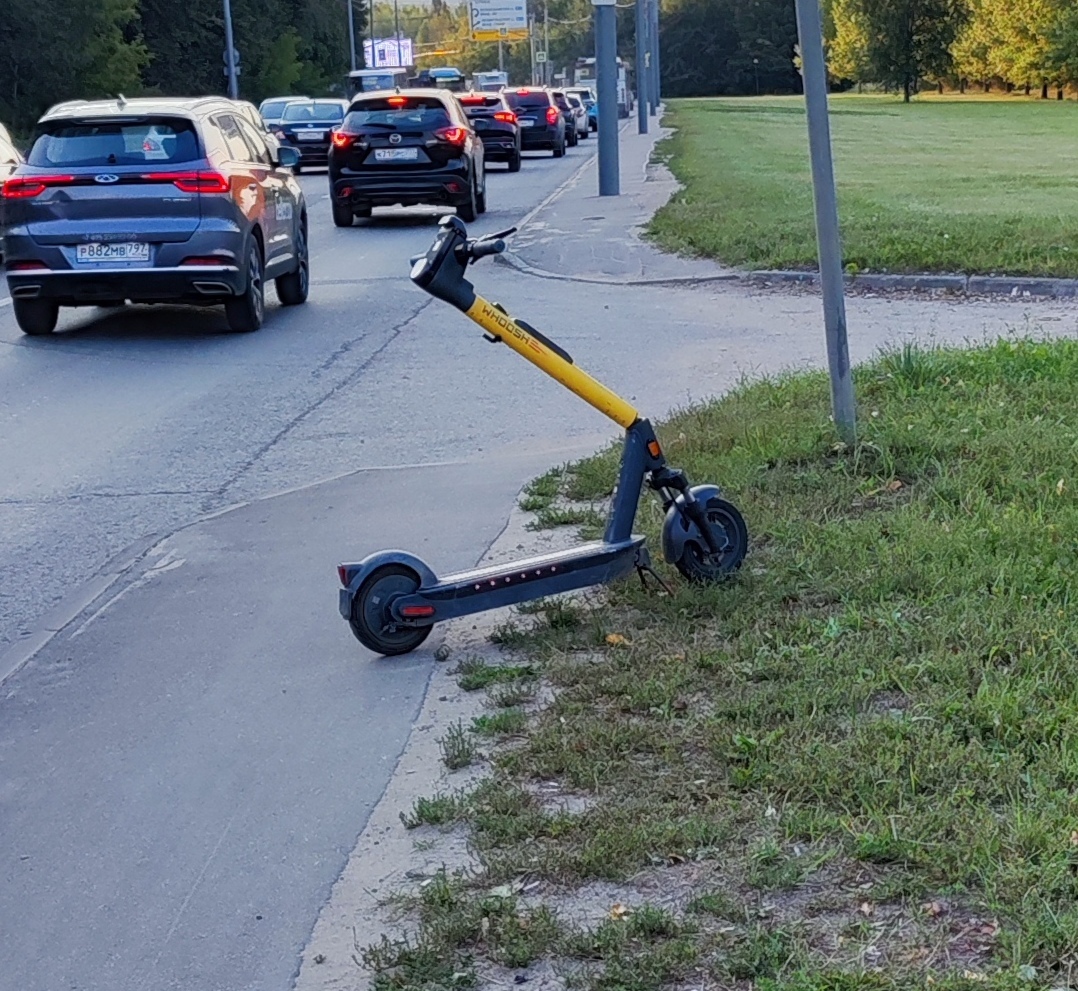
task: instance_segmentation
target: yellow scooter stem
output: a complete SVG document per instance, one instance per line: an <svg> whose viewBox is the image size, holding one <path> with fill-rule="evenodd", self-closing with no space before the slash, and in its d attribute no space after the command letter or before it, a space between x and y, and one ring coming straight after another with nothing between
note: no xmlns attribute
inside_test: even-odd
<svg viewBox="0 0 1078 991"><path fill-rule="evenodd" d="M474 304L464 313L486 332L499 340L598 410L626 429L639 419L639 414L629 403L572 363L571 359L554 344L477 294Z"/></svg>

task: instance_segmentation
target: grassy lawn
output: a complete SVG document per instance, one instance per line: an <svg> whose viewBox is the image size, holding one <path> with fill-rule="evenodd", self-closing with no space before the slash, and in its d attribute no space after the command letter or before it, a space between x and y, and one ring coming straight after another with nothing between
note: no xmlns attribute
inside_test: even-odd
<svg viewBox="0 0 1078 991"><path fill-rule="evenodd" d="M832 133L845 259L856 270L1027 274L1078 276L1078 104L1007 99L925 98L906 106L889 97L845 95L832 98ZM675 100L669 120L679 130L660 150L686 188L654 218L650 230L664 248L713 257L729 264L757 268L815 268L816 247L806 128L802 102L796 98Z"/></svg>
<svg viewBox="0 0 1078 991"><path fill-rule="evenodd" d="M1013 339L979 351L902 351L856 371L863 437L855 450L836 446L828 422L826 378L805 374L759 383L676 418L661 430L668 454L697 480L718 480L745 511L755 543L738 580L722 588L693 588L670 576L670 598L623 582L602 607L549 606L499 636L519 657L514 667L489 670L471 660L461 665L462 685L491 693L492 715L453 730L453 738L514 737L494 751L495 774L472 793L430 796L404 817L408 826L466 821L485 868L479 876L441 876L419 895L420 934L408 943L386 942L361 954L381 990L477 987L477 972L491 960L514 969L552 959L590 991L657 991L667 987L775 991L1042 989L1078 987L1078 633L1070 594L1078 569L1078 342ZM616 458L608 451L532 488L533 503L564 493L595 499L609 494ZM555 904L567 891L604 884L622 893L593 925L565 919ZM538 709L531 702L540 676L557 689L553 703ZM687 897L669 905L635 892L687 889ZM576 802L568 811L540 799L552 787ZM659 510L646 500L643 521L655 537Z"/></svg>

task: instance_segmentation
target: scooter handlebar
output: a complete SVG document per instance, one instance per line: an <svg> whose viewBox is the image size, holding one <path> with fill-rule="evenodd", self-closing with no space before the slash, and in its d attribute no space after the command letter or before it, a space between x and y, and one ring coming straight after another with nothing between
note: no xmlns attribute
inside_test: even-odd
<svg viewBox="0 0 1078 991"><path fill-rule="evenodd" d="M487 256L499 254L506 250L506 243L501 237L476 240L469 248L469 255L473 261Z"/></svg>

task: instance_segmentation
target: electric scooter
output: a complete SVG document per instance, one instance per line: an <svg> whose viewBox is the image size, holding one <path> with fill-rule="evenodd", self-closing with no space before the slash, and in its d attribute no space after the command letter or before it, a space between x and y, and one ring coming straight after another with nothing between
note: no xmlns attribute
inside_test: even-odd
<svg viewBox="0 0 1078 991"><path fill-rule="evenodd" d="M486 341L507 346L626 430L618 480L602 540L502 565L474 569L440 577L420 558L400 550L383 550L355 563L339 564L339 609L357 639L370 650L383 655L400 655L414 650L428 637L435 623L572 590L608 583L633 572L653 574L644 536L632 532L643 484L660 494L666 514L662 529L662 554L685 578L698 583L722 582L739 567L748 549L748 531L743 517L714 484L690 486L684 472L668 466L652 426L630 404L579 368L565 350L526 322L512 318L504 308L479 296L464 274L468 265L486 256L502 253L514 229L483 238L469 240L464 223L454 215L441 220L438 235L425 255L412 259L411 280L430 295L455 307L482 328Z"/></svg>

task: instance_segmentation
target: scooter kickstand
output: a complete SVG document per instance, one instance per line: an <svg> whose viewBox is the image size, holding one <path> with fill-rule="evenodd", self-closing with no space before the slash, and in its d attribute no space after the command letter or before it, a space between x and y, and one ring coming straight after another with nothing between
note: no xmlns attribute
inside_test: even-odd
<svg viewBox="0 0 1078 991"><path fill-rule="evenodd" d="M647 591L648 585L646 575L649 574L653 577L664 592L668 595L673 595L672 590L664 581L649 565L637 564L636 568L643 587Z"/></svg>

